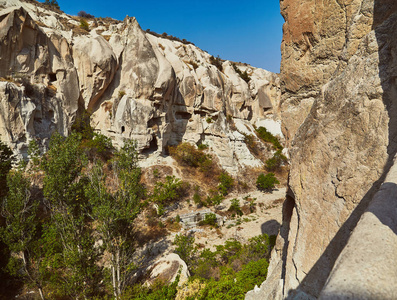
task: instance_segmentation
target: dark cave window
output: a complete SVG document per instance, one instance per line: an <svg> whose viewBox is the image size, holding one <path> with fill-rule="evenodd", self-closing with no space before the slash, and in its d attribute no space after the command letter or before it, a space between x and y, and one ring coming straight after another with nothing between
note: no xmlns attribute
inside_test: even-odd
<svg viewBox="0 0 397 300"><path fill-rule="evenodd" d="M56 73L49 73L49 81L52 82L57 81Z"/></svg>
<svg viewBox="0 0 397 300"><path fill-rule="evenodd" d="M124 133L125 129L125 126L121 126L121 133Z"/></svg>

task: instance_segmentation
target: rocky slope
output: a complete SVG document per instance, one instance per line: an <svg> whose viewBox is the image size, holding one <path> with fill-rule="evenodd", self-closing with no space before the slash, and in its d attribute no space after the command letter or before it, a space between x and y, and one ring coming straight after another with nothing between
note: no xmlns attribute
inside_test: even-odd
<svg viewBox="0 0 397 300"><path fill-rule="evenodd" d="M27 145L32 138L38 138L44 147L55 130L67 135L73 123L86 111L90 112L92 126L98 131L112 138L115 145L122 145L124 138L135 138L142 155L165 153L167 146L185 141L208 144L225 169L233 174L245 166L257 167L262 165L261 161L251 155L244 142L244 134L253 134L253 125L266 126L276 134L281 135L279 103L280 93L278 75L243 64L236 64L242 72L246 71L252 79L247 83L239 76L229 61L219 61L219 69L214 65L210 55L191 44L159 37L142 30L135 18L126 17L124 21L108 19L90 19L88 31L80 28L80 20L56 10L52 10L34 1L0 0L0 25L0 75L3 79L0 83L0 137L21 154L26 155Z"/></svg>
<svg viewBox="0 0 397 300"><path fill-rule="evenodd" d="M394 299L397 289L394 283L397 275L394 267L396 239L396 183L394 158L397 150L396 121L396 94L395 71L397 50L396 45L397 3L388 0L314 1L306 0L294 1L282 0L281 10L285 20L282 48L282 111L284 131L292 148L288 198L284 206L284 219L271 265L268 279L261 288L249 293L247 299L273 299L277 298L308 299Z"/></svg>

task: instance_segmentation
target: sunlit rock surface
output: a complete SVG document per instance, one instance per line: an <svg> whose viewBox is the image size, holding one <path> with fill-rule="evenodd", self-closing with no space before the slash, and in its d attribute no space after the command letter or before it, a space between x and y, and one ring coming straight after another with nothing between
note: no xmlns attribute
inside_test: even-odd
<svg viewBox="0 0 397 300"><path fill-rule="evenodd" d="M0 130L3 139L21 154L25 153L29 140L38 136L42 145L46 145L51 134L55 131L68 134L74 121L86 111L91 115L91 125L99 132L111 138L116 146L122 146L124 138L132 138L137 141L139 150L145 155L166 153L168 146L176 145L181 142L202 143L208 144L226 170L233 173L246 166L261 167L263 163L251 154L244 142L244 135L236 129L234 123L243 123L249 134L255 134L253 125L266 126L281 137L280 100L279 78L276 74L244 64L236 63L241 72L247 72L251 78L248 83L243 80L229 61L219 61L219 70L211 59L211 55L190 43L164 38L142 30L135 18L127 17L122 21L110 19L99 19L89 21L89 31L80 28L79 18L70 16L33 1L1 0L0 25L1 52L0 63L0 77L9 88L0 95L2 103ZM10 96L10 90L19 91ZM12 110L6 108L14 102Z"/></svg>

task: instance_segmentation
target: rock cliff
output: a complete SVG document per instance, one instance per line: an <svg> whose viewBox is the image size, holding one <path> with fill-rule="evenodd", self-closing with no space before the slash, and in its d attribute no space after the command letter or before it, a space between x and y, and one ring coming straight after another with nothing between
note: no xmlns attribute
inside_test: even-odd
<svg viewBox="0 0 397 300"><path fill-rule="evenodd" d="M284 220L270 267L268 280L259 288L247 294L247 299L318 299L394 299L397 291L395 280L397 275L394 267L396 240L396 194L395 160L397 135L396 84L395 80L397 8L395 1L382 0L318 1L305 0L297 1L281 0L281 11L285 19L282 47L281 82L282 94L281 107L284 131L291 148L291 166L288 195L284 207Z"/></svg>
<svg viewBox="0 0 397 300"><path fill-rule="evenodd" d="M208 144L226 170L232 173L245 166L261 166L262 162L251 155L244 142L244 134L253 134L255 125L268 127L273 133L281 135L279 102L280 98L279 79L276 74L244 64L218 60L190 43L173 40L142 30L135 18L126 17L123 22L107 18L88 20L88 31L80 27L80 18L70 16L31 0L0 0L0 27L0 75L3 79L0 83L0 137L25 156L29 141L34 137L39 139L44 147L54 130L67 135L73 123L86 111L91 115L92 127L110 137L116 146L122 145L124 138L135 138L143 155L164 153L169 145L174 145L183 141ZM236 71L236 67L242 72L246 71L251 76L247 84Z"/></svg>

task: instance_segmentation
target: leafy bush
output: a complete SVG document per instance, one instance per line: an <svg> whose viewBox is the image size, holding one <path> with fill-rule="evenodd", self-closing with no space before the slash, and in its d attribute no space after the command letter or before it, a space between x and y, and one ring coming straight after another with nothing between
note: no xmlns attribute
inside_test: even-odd
<svg viewBox="0 0 397 300"><path fill-rule="evenodd" d="M87 21L83 18L81 18L80 21L80 26L79 24L80 28L82 28L84 30L89 31L89 25Z"/></svg>
<svg viewBox="0 0 397 300"><path fill-rule="evenodd" d="M208 206L213 205L218 205L224 200L224 196L220 194L216 191L214 190L210 190L210 195L208 195L206 199L206 203Z"/></svg>
<svg viewBox="0 0 397 300"><path fill-rule="evenodd" d="M274 135L267 131L267 129L263 127L260 127L256 129L256 130L258 137L264 141L265 142L272 143L275 148L280 150L284 149L283 148L279 141L277 137L274 136Z"/></svg>
<svg viewBox="0 0 397 300"><path fill-rule="evenodd" d="M184 183L180 179L173 176L167 176L164 183L162 182L157 182L154 189L152 196L153 201L160 204L164 205L177 200L183 195L184 191Z"/></svg>
<svg viewBox="0 0 397 300"><path fill-rule="evenodd" d="M94 131L90 124L90 114L86 111L85 110L82 114L77 117L71 128L73 133L74 132L81 134L82 139L85 140L91 140L94 136Z"/></svg>
<svg viewBox="0 0 397 300"><path fill-rule="evenodd" d="M282 154L281 150L277 150L271 159L266 160L265 165L267 170L270 171L274 171L280 168L280 167L288 162L288 159Z"/></svg>
<svg viewBox="0 0 397 300"><path fill-rule="evenodd" d="M193 196L193 200L196 205L201 206L203 204L201 199L201 195L200 197L199 193L195 192Z"/></svg>
<svg viewBox="0 0 397 300"><path fill-rule="evenodd" d="M247 71L242 72L237 66L237 65L233 63L232 65L234 69L245 82L250 83L248 82L252 79L251 78L247 72Z"/></svg>
<svg viewBox="0 0 397 300"><path fill-rule="evenodd" d="M204 220L200 221L199 224L200 225L204 225L217 226L217 219L215 214L214 213L210 213L205 215Z"/></svg>
<svg viewBox="0 0 397 300"><path fill-rule="evenodd" d="M196 149L195 146L189 143L182 143L177 146L169 148L170 154L180 163L187 166L198 168L207 175L211 174L214 170L214 164L212 160L211 156L205 153L201 150Z"/></svg>
<svg viewBox="0 0 397 300"><path fill-rule="evenodd" d="M213 56L210 57L210 63L218 68L218 70L222 72L223 71L222 60L219 56L219 54L216 58Z"/></svg>
<svg viewBox="0 0 397 300"><path fill-rule="evenodd" d="M192 263L197 250L194 244L195 238L191 235L177 234L175 237L174 241L174 245L176 245L176 247L175 251L188 266L191 266Z"/></svg>
<svg viewBox="0 0 397 300"><path fill-rule="evenodd" d="M177 289L180 277L180 275L178 275L175 281L170 284L166 284L160 280L156 280L149 288L139 283L134 285L126 290L120 299L121 300L156 300L160 299L169 300L175 299L176 295L177 295L178 289Z"/></svg>
<svg viewBox="0 0 397 300"><path fill-rule="evenodd" d="M155 32L150 30L151 29L146 29L146 32L157 37L160 37L175 41L178 41L186 45L190 44L193 45L195 44L191 42L186 40L187 39L183 39L181 40L180 38L170 35L169 35L166 33L165 32L162 34L161 35Z"/></svg>
<svg viewBox="0 0 397 300"><path fill-rule="evenodd" d="M118 99L121 99L125 94L126 96L126 92L124 90L120 90L118 93Z"/></svg>
<svg viewBox="0 0 397 300"><path fill-rule="evenodd" d="M31 164L35 167L39 166L41 153L39 146L36 140L32 140L29 143L28 150L28 154L29 160L33 163Z"/></svg>
<svg viewBox="0 0 397 300"><path fill-rule="evenodd" d="M44 4L49 6L53 8L55 8L59 10L60 8L58 3L57 0L45 0Z"/></svg>
<svg viewBox="0 0 397 300"><path fill-rule="evenodd" d="M241 210L240 205L240 201L237 199L235 198L231 200L231 204L228 210L228 211L236 213L236 214L241 216L242 214L243 216L243 212Z"/></svg>
<svg viewBox="0 0 397 300"><path fill-rule="evenodd" d="M202 144L202 143L198 145L198 149L200 150L204 150L208 149L208 145L206 144Z"/></svg>
<svg viewBox="0 0 397 300"><path fill-rule="evenodd" d="M220 183L219 182L218 188L219 192L224 196L225 196L229 193L232 188L234 183L234 179L226 172L222 172L219 176L218 178Z"/></svg>
<svg viewBox="0 0 397 300"><path fill-rule="evenodd" d="M90 159L92 159L95 157L100 157L105 160L109 160L111 156L114 149L111 139L99 133L94 132L93 134L93 138L83 143L83 147L87 148L87 154Z"/></svg>
<svg viewBox="0 0 397 300"><path fill-rule="evenodd" d="M0 140L0 198L6 195L7 188L6 187L6 180L8 172L11 170L13 161L15 160L15 158L11 149L4 143Z"/></svg>
<svg viewBox="0 0 397 300"><path fill-rule="evenodd" d="M256 183L258 189L264 191L268 191L274 188L275 186L275 184L279 184L279 182L275 176L275 174L273 173L269 173L266 175L265 176L262 172L258 177Z"/></svg>
<svg viewBox="0 0 397 300"><path fill-rule="evenodd" d="M212 251L208 249L203 250L197 260L196 266L192 271L193 275L192 280L198 279L203 282L204 287L195 294L191 299L244 299L245 293L256 285L260 284L266 279L268 266L268 260L271 250L274 245L274 239L265 234L250 239L247 245L242 245L239 241L231 239L225 242L225 244L216 246L216 251Z"/></svg>

